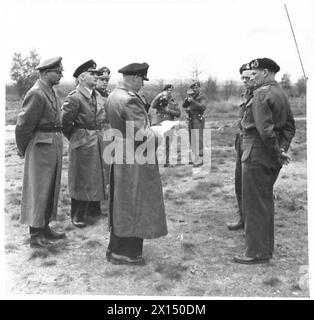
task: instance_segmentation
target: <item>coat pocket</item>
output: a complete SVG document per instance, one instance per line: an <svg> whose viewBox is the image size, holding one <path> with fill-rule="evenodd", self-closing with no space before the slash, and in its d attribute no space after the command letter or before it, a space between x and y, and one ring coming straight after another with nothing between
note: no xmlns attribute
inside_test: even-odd
<svg viewBox="0 0 314 320"><path fill-rule="evenodd" d="M49 132L42 132L38 131L35 136L34 139L34 144L42 144L40 143L47 144L52 144L53 140L53 133Z"/></svg>
<svg viewBox="0 0 314 320"><path fill-rule="evenodd" d="M93 145L97 144L97 136L95 131L92 131L84 129L79 129L73 133L70 139L70 143L69 144L71 150L76 149L83 146L89 147Z"/></svg>
<svg viewBox="0 0 314 320"><path fill-rule="evenodd" d="M253 143L243 143L243 151L241 159L242 162L246 161L249 157L250 156L253 145Z"/></svg>

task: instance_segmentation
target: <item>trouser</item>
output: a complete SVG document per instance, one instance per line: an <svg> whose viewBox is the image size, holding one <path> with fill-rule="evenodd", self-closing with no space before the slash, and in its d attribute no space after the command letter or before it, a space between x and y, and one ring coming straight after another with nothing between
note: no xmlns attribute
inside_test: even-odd
<svg viewBox="0 0 314 320"><path fill-rule="evenodd" d="M101 214L100 201L88 201L78 200L71 198L71 218L76 220L77 221L85 221L86 217L89 216L98 216Z"/></svg>
<svg viewBox="0 0 314 320"><path fill-rule="evenodd" d="M121 237L117 236L114 232L115 232L113 222L113 207L114 193L114 189L113 184L110 189L109 206L109 220L110 238L107 250L107 254L113 253L126 256L132 258L138 257L142 255L143 245L143 238L133 237ZM113 183L114 177L114 165L112 165L110 172L111 178L110 176L111 183Z"/></svg>
<svg viewBox="0 0 314 320"><path fill-rule="evenodd" d="M36 236L40 234L44 229L48 227L52 213L54 205L55 191L55 186L57 173L57 169L55 169L54 176L53 180L52 178L52 183L50 187L49 195L47 201L47 205L44 212L44 226L42 227L35 227L29 226L29 232L30 236Z"/></svg>
<svg viewBox="0 0 314 320"><path fill-rule="evenodd" d="M197 160L198 157L203 157L203 133L205 125L205 120L204 116L198 117L200 116L196 117L193 117L189 119L189 140L193 158L194 156Z"/></svg>
<svg viewBox="0 0 314 320"><path fill-rule="evenodd" d="M143 246L143 240L142 238L134 237L119 237L115 235L113 230L111 230L110 237L110 239L108 247L108 252L117 254L133 258L141 257L142 256Z"/></svg>
<svg viewBox="0 0 314 320"><path fill-rule="evenodd" d="M237 200L239 211L239 218L241 222L243 222L242 205L242 166L241 159L243 151L242 148L242 136L238 133L236 137L235 145L236 153L235 175L235 192Z"/></svg>
<svg viewBox="0 0 314 320"><path fill-rule="evenodd" d="M271 258L274 248L274 209L273 186L279 174L280 168L270 168L259 163L247 161L248 162L242 162L242 206L245 228L245 236L246 250L245 254L247 257L258 258Z"/></svg>

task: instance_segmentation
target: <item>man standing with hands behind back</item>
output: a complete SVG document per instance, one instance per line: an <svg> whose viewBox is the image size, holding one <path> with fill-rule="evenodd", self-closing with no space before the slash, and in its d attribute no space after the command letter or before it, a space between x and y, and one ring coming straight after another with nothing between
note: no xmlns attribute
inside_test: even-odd
<svg viewBox="0 0 314 320"><path fill-rule="evenodd" d="M53 240L63 238L65 234L51 229L49 225L50 221L56 219L58 199L60 188L62 164L62 153L63 143L61 129L61 103L53 87L59 83L62 76L63 68L60 57L53 58L41 61L36 68L39 72L39 79L27 93L24 99L22 107L22 111L18 116L15 132L18 152L21 157L25 157L20 222L29 225L30 239L30 247L46 247L49 243L47 239Z"/></svg>

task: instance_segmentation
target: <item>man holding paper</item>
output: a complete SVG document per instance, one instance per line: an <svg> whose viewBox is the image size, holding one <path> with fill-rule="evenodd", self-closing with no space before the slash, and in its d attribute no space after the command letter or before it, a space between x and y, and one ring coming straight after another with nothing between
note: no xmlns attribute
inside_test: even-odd
<svg viewBox="0 0 314 320"><path fill-rule="evenodd" d="M147 72L149 65L145 63L131 63L118 71L123 74L123 79L108 97L108 117L111 127L116 132L114 136L115 143L123 146L123 154L121 162L115 159L111 166L110 179L109 219L110 239L106 255L108 260L115 264L144 265L144 260L142 256L143 248L143 239L152 239L167 235L167 228L161 181L156 156L156 148L158 141L174 124L169 125L166 123L160 126L150 127L148 115L143 100L138 92L147 80Z"/></svg>

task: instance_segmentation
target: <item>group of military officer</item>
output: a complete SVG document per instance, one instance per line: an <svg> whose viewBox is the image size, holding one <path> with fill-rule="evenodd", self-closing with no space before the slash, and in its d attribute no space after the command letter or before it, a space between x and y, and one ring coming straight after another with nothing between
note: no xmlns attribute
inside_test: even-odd
<svg viewBox="0 0 314 320"><path fill-rule="evenodd" d="M29 226L31 247L47 247L50 240L64 238L65 234L52 229L49 224L56 216L61 177L63 140L62 133L69 141L68 187L71 200L71 218L74 226L81 228L86 226L89 217L98 217L101 213L101 202L109 191L109 221L110 239L106 255L108 262L143 265L143 240L167 235L167 225L158 164L126 163L127 154L123 153L123 163L108 165L102 156L106 143L104 136L108 128L118 129L122 134L121 142L125 145L128 138L128 120L134 123L134 136L139 132L149 140L158 140L160 133L151 125L148 110L149 106L139 91L148 79L147 72L149 67L148 63L132 63L117 71L124 76L110 95L107 89L111 71L106 67L98 69L94 61L90 60L79 66L72 75L76 80L76 88L66 98L62 106L53 87L59 83L63 74L62 57L41 61L37 68L40 77L26 95L16 124L16 141L19 155L25 158L21 210L21 222ZM245 229L246 251L244 255L234 257L235 262L249 264L267 262L272 257L274 237L274 218L273 187L282 165L288 163L290 158L286 153L295 131L294 121L287 98L275 79L275 73L279 71L279 67L272 59L262 58L241 66L240 70L246 91L241 109L240 132L237 136L236 143L237 154L235 184L240 216L238 222L227 225L230 230ZM198 138L199 151L191 150L194 157L191 161L195 167L203 165L203 131L205 123L204 114L207 103L205 96L200 92L200 82L194 81L182 106L189 116L190 141L192 148ZM172 96L173 85L169 84L152 100L151 107L157 110L157 124L180 116L180 109ZM166 166L169 166L169 150L171 142L168 135L166 142ZM134 149L134 154L141 141L133 141ZM194 138L192 129L199 129L199 135Z"/></svg>

